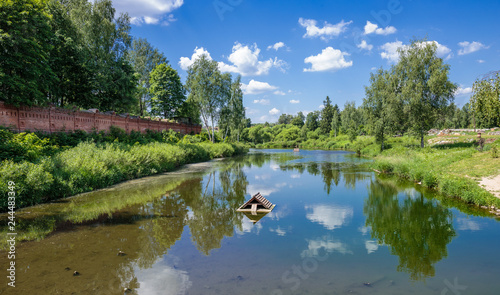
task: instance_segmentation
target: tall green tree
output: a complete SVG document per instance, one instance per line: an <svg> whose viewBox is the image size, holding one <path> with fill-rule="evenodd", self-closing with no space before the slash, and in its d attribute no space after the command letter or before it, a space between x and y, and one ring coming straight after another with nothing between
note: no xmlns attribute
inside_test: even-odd
<svg viewBox="0 0 500 295"><path fill-rule="evenodd" d="M245 119L245 110L243 104L243 93L241 89L241 76L238 76L235 81L231 85L231 95L229 100L227 104L222 108L220 113L220 117L218 121L219 130L223 139L228 138L226 137L231 136L238 141L241 132L246 122Z"/></svg>
<svg viewBox="0 0 500 295"><path fill-rule="evenodd" d="M334 113L334 110L330 99L328 95L323 103L324 108L321 111L321 118L319 124L322 133L325 134L329 134L332 126L332 122Z"/></svg>
<svg viewBox="0 0 500 295"><path fill-rule="evenodd" d="M315 131L319 126L319 115L320 115L319 111L314 111L309 113L308 113L306 117L306 121L305 125L306 125L308 130L311 131Z"/></svg>
<svg viewBox="0 0 500 295"><path fill-rule="evenodd" d="M156 66L163 63L168 64L168 61L162 52L152 46L145 38L138 38L133 40L132 45L128 52L128 58L138 76L138 109L140 116L144 116L150 103L150 74Z"/></svg>
<svg viewBox="0 0 500 295"><path fill-rule="evenodd" d="M126 13L116 16L111 0L98 0L90 2L86 0L66 0L62 2L66 7L71 20L81 35L81 44L86 49L85 66L91 73L90 84L92 95L92 100L89 104L102 110L127 110L135 104L136 80L135 72L128 61L127 55L132 39L130 35L130 18Z"/></svg>
<svg viewBox="0 0 500 295"><path fill-rule="evenodd" d="M470 99L470 103L473 113L475 122L478 127L487 128L500 126L500 72L496 72L485 79L477 79L473 85L473 93Z"/></svg>
<svg viewBox="0 0 500 295"><path fill-rule="evenodd" d="M339 132L341 125L341 120L339 107L336 103L333 108L333 113L331 129L333 131L334 135L334 137L337 137L337 135Z"/></svg>
<svg viewBox="0 0 500 295"><path fill-rule="evenodd" d="M49 58L52 47L51 40L54 35L50 26L50 16L47 10L46 1L42 0L17 0L15 1L0 1L0 91L4 102L18 106L22 104L29 105L43 105L47 103L47 93L52 85L56 84L57 78L50 66Z"/></svg>
<svg viewBox="0 0 500 295"><path fill-rule="evenodd" d="M227 105L231 96L231 77L229 73L221 74L218 68L218 62L209 59L205 54L197 59L188 69L188 76L185 87L189 92L188 102L194 104L202 118L203 122L209 133L209 137L212 142L215 142L215 135L214 131L216 122L219 119L221 110Z"/></svg>
<svg viewBox="0 0 500 295"><path fill-rule="evenodd" d="M50 102L59 106L72 105L82 107L93 107L92 102L92 94L90 85L91 79L90 72L85 66L85 58L89 54L82 45L81 39L81 35L75 25L71 20L67 8L57 0L48 0L47 9L51 16L49 24L53 33L50 43L53 45L49 53L49 63L51 70L56 74L57 82L51 85L47 94Z"/></svg>
<svg viewBox="0 0 500 295"><path fill-rule="evenodd" d="M151 99L151 114L158 116L162 116L165 118L170 118L177 114L185 100L185 91L177 71L165 63L157 65L152 71L150 75L150 92L152 96Z"/></svg>
<svg viewBox="0 0 500 295"><path fill-rule="evenodd" d="M300 128L304 125L305 117L302 112L298 112L296 116L294 116L290 123Z"/></svg>
<svg viewBox="0 0 500 295"><path fill-rule="evenodd" d="M349 101L345 103L344 108L341 113L342 132L348 135L351 142L355 140L358 134L358 128L360 124L360 115L357 109L356 110L355 102L349 102Z"/></svg>
<svg viewBox="0 0 500 295"><path fill-rule="evenodd" d="M384 150L384 139L388 133L389 134L396 130L397 116L402 116L402 105L400 104L397 96L399 84L391 72L381 69L379 69L375 74L371 73L370 78L370 85L365 88L366 97L363 102L363 106L368 116L368 120L377 143L381 144L379 149Z"/></svg>
<svg viewBox="0 0 500 295"><path fill-rule="evenodd" d="M428 42L424 40L413 40L409 46L403 47L398 49L400 59L395 67L396 73L401 84L401 91L400 96L405 105L405 111L408 117L409 126L416 136L421 139L421 147L424 147L424 136L434 125L440 110L446 106L453 100L453 95L458 86L449 80L449 65L436 56L437 45L432 42Z"/></svg>

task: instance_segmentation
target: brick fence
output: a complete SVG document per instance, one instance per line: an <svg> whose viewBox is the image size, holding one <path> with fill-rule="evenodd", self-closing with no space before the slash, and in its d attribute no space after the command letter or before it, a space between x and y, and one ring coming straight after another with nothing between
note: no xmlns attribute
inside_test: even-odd
<svg viewBox="0 0 500 295"><path fill-rule="evenodd" d="M13 131L21 132L26 131L42 131L50 133L57 132L70 132L76 130L82 130L88 132L97 131L109 131L110 126L115 126L124 130L128 133L132 131L139 131L143 134L146 130L159 131L171 129L182 134L201 133L201 126L178 123L167 122L164 120L156 120L133 118L122 116L94 112L74 111L53 107L44 108L38 107L30 107L22 106L18 108L6 104L0 100L0 126L7 127Z"/></svg>

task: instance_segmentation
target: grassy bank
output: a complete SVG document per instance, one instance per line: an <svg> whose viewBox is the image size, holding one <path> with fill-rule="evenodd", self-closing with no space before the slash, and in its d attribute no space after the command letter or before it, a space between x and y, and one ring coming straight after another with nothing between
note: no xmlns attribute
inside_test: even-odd
<svg viewBox="0 0 500 295"><path fill-rule="evenodd" d="M0 209L3 213L8 207L8 181L15 182L16 202L16 208L29 206L109 186L123 181L173 170L184 164L206 161L214 158L231 156L247 152L246 145L234 143L192 143L188 140L182 140L177 143L152 142L144 144L137 143L133 144L121 143L117 141L104 143L86 142L81 142L77 146L63 149L43 143L37 143L43 148L38 151L32 152L33 148L28 149L27 153L21 154L21 160L4 160L0 166Z"/></svg>
<svg viewBox="0 0 500 295"><path fill-rule="evenodd" d="M379 154L374 157L373 168L385 174L392 174L400 178L418 183L426 187L435 189L447 196L461 199L467 203L483 206L494 206L500 209L500 200L477 183L483 178L500 174L500 158L495 157L495 152L500 146L500 141L493 142L486 145L483 150L479 151L472 137L466 136L450 143L432 145L422 149L413 145L393 144L391 148ZM428 138L430 142L437 141L433 138Z"/></svg>

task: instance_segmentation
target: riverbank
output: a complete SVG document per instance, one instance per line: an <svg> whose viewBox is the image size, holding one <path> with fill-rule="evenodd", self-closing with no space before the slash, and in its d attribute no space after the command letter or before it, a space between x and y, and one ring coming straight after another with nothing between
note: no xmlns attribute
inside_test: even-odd
<svg viewBox="0 0 500 295"><path fill-rule="evenodd" d="M221 157L229 157L248 152L247 146L239 143L186 143L181 141L175 144L156 142L152 142L145 144L124 144L117 142L98 144L91 142L82 142L75 147L66 149L49 156L38 157L32 162L25 160L18 162L10 160L3 161L0 166L0 213L9 210L8 191L14 191L16 195L15 202L15 208L20 208L48 202L74 195L110 186L119 182L170 171L185 164L202 162Z"/></svg>
<svg viewBox="0 0 500 295"><path fill-rule="evenodd" d="M426 187L435 189L447 196L460 199L467 203L477 205L489 210L497 215L496 209L500 208L500 199L494 195L499 190L498 185L486 180L485 184L484 179L497 179L500 174L500 159L497 154L500 146L500 140L493 138L485 145L481 152L471 136L460 138L455 137L455 141L445 138L430 137L427 140L430 145L422 149L414 146L397 145L374 156L373 168L384 174L392 174L402 179L412 181ZM432 142L445 142L440 144L432 144Z"/></svg>

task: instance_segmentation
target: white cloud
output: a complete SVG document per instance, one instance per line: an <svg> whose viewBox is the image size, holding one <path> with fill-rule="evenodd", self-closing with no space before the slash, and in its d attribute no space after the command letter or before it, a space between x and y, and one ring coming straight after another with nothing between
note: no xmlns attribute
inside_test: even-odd
<svg viewBox="0 0 500 295"><path fill-rule="evenodd" d="M368 240L366 241L365 242L365 247L368 253L369 254L370 254L378 250L378 246L379 246L377 242L372 240Z"/></svg>
<svg viewBox="0 0 500 295"><path fill-rule="evenodd" d="M469 54L482 49L487 49L490 47L485 45L479 42L474 41L472 42L464 41L457 44L461 47L463 48L458 51L458 55L462 55Z"/></svg>
<svg viewBox="0 0 500 295"><path fill-rule="evenodd" d="M274 49L276 51L277 51L281 48L283 48L287 50L287 51L289 50L287 46L286 47L285 43L280 41L281 42L278 42L273 45L269 45L267 48L267 50Z"/></svg>
<svg viewBox="0 0 500 295"><path fill-rule="evenodd" d="M390 42L386 43L379 48L383 51L380 54L383 59L387 59L391 62L397 62L399 59L399 54L397 50L402 47L407 49L408 45L403 45L402 41L396 41L394 42ZM439 43L436 41L426 41L421 43L420 43L422 47L428 44L435 44L437 48L436 49L436 56L441 58L450 59L453 55L448 47Z"/></svg>
<svg viewBox="0 0 500 295"><path fill-rule="evenodd" d="M386 59L392 62L397 62L399 59L399 53L397 52L398 48L402 47L403 43L400 41L396 41L394 42L390 42L383 44L379 49L383 50L380 54L382 59Z"/></svg>
<svg viewBox="0 0 500 295"><path fill-rule="evenodd" d="M255 43L253 46L243 45L237 42L236 42L232 49L232 52L227 59L233 64L227 64L223 62L219 62L219 69L224 72L231 72L240 74L243 76L255 75L256 76L268 74L269 70L274 67L284 71L287 66L286 62L283 61L276 58L263 61L259 61L260 50Z"/></svg>
<svg viewBox="0 0 500 295"><path fill-rule="evenodd" d="M172 14L168 14L183 5L183 0L122 0L120 1L114 1L113 5L117 12L127 12L131 18L131 23L135 25L148 24L160 24L167 25L175 20Z"/></svg>
<svg viewBox="0 0 500 295"><path fill-rule="evenodd" d="M333 37L339 36L343 32L347 31L347 26L352 23L352 21L346 22L342 21L334 25L325 22L323 27L321 28L317 26L317 21L312 19L307 19L299 18L299 23L302 27L306 28L306 34L303 35L304 38L308 37L310 38L319 37L323 40L327 40Z"/></svg>
<svg viewBox="0 0 500 295"><path fill-rule="evenodd" d="M306 240L308 243L308 248L301 253L301 258L308 257L315 257L320 255L320 251L329 253L338 252L342 254L354 254L348 248L346 244L338 241L335 241L329 237L325 237L312 240Z"/></svg>
<svg viewBox="0 0 500 295"><path fill-rule="evenodd" d="M476 231L481 229L481 225L476 221L471 220L466 218L457 218L458 228L460 230L465 230Z"/></svg>
<svg viewBox="0 0 500 295"><path fill-rule="evenodd" d="M286 235L286 231L280 228L279 224L278 227L276 229L270 228L269 227L270 232L274 232L279 236L284 236Z"/></svg>
<svg viewBox="0 0 500 295"><path fill-rule="evenodd" d="M466 95L472 93L472 88L470 87L465 87L465 88L461 85L462 86L458 87L454 94L456 96Z"/></svg>
<svg viewBox="0 0 500 295"><path fill-rule="evenodd" d="M259 100L253 100L253 103L258 104L265 105L269 105L270 103L271 102L267 99L261 99Z"/></svg>
<svg viewBox="0 0 500 295"><path fill-rule="evenodd" d="M485 63L485 60L482 60L480 59L476 61L479 63Z"/></svg>
<svg viewBox="0 0 500 295"><path fill-rule="evenodd" d="M279 110L275 108L274 108L270 110L269 113L271 115L276 115L280 113L280 110Z"/></svg>
<svg viewBox="0 0 500 295"><path fill-rule="evenodd" d="M358 48L365 50L371 51L373 49L373 45L367 43L366 40L362 40L360 44L357 45Z"/></svg>
<svg viewBox="0 0 500 295"><path fill-rule="evenodd" d="M241 88L244 94L250 95L257 94L261 94L263 93L272 91L277 89L278 87L268 84L270 83L264 82L256 81L252 79L248 84L244 84L244 83L241 84Z"/></svg>
<svg viewBox="0 0 500 295"><path fill-rule="evenodd" d="M387 35L392 34L397 32L396 28L392 26L389 26L384 29L383 28L379 28L377 24L374 24L369 21L368 20L364 28L364 34L366 35L376 33L374 34L381 35Z"/></svg>
<svg viewBox="0 0 500 295"><path fill-rule="evenodd" d="M279 90L272 92L276 95L284 96L286 94L282 91Z"/></svg>
<svg viewBox="0 0 500 295"><path fill-rule="evenodd" d="M320 110L324 108L325 106L322 104L317 107L320 109Z"/></svg>
<svg viewBox="0 0 500 295"><path fill-rule="evenodd" d="M306 214L306 218L313 222L319 223L329 230L331 230L342 227L344 224L348 223L353 216L353 210L354 209L350 208L328 205L315 205L311 206L305 206L306 211L313 211Z"/></svg>
<svg viewBox="0 0 500 295"><path fill-rule="evenodd" d="M187 57L181 57L179 63L180 67L184 70L188 70L188 69L195 61L197 59L202 55L205 54L209 60L213 60L212 59L209 52L202 47L198 48L199 47L196 47L193 54L192 54L191 58Z"/></svg>
<svg viewBox="0 0 500 295"><path fill-rule="evenodd" d="M300 103L300 100L290 100L289 102L293 104L297 104Z"/></svg>
<svg viewBox="0 0 500 295"><path fill-rule="evenodd" d="M328 48L323 49L321 53L317 55L310 56L304 59L304 63L311 63L311 68L304 68L304 72L328 71L332 71L340 69L349 67L353 65L353 61L346 61L344 57L349 56L349 53L338 50L331 47L326 47Z"/></svg>

